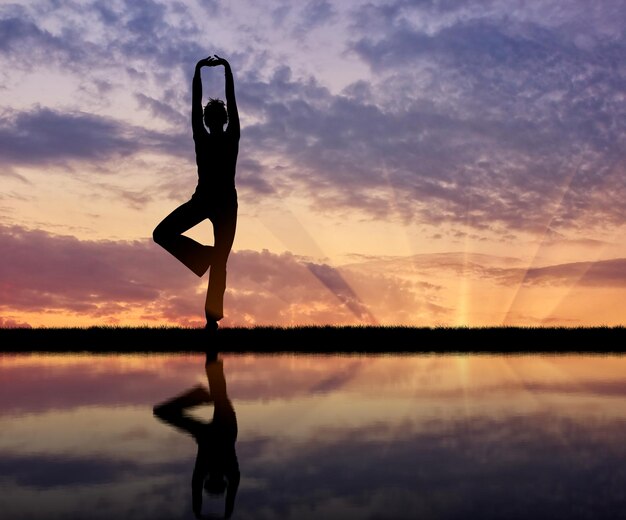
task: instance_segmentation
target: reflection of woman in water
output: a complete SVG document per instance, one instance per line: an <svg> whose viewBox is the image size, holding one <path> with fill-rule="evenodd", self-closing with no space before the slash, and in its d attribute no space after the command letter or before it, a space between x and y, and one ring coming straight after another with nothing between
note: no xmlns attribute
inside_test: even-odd
<svg viewBox="0 0 626 520"><path fill-rule="evenodd" d="M232 514L240 479L240 473L235 448L238 429L236 416L231 402L227 395L222 360L207 360L206 369L209 385L209 390L199 385L179 396L154 407L154 414L160 419L192 435L197 443L198 449L192 479L192 507L196 518L201 518L203 488L207 493L217 495L225 494L225 518L229 518ZM213 403L214 409L213 419L209 424L185 414L185 409L205 403Z"/></svg>
<svg viewBox="0 0 626 520"><path fill-rule="evenodd" d="M201 276L210 268L209 280L205 309L208 330L216 330L218 321L223 317L223 300L226 284L226 264L235 236L238 203L235 185L235 174L240 134L240 125L235 97L233 76L229 63L216 55L199 61L196 66L192 84L192 127L198 173L198 185L191 199L170 213L153 231L153 239L173 255L197 275ZM221 100L211 99L202 110L201 68L224 65L225 78L226 108ZM205 246L181 234L207 218L212 222L214 233L214 246Z"/></svg>

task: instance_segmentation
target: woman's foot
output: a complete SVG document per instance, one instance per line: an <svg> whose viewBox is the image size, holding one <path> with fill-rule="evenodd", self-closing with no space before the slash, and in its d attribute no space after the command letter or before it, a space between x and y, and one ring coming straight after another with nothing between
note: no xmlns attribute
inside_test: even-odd
<svg viewBox="0 0 626 520"><path fill-rule="evenodd" d="M206 324L205 326L205 330L212 333L217 331L219 326L217 321L209 319L208 319Z"/></svg>
<svg viewBox="0 0 626 520"><path fill-rule="evenodd" d="M206 273L210 266L212 262L214 246L202 246L203 250L202 261L201 263L197 263L192 269L198 277L202 277Z"/></svg>

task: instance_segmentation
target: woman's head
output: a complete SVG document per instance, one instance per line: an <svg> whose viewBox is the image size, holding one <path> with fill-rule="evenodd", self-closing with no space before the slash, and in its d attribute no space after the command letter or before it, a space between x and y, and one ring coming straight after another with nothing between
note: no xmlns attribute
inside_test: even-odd
<svg viewBox="0 0 626 520"><path fill-rule="evenodd" d="M211 129L223 129L223 127L227 122L228 118L224 102L222 100L210 98L204 109L204 119L205 125Z"/></svg>

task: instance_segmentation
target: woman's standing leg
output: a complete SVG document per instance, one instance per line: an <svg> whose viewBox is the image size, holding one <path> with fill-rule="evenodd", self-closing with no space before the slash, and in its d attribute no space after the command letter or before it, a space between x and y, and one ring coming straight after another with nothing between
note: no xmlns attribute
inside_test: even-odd
<svg viewBox="0 0 626 520"><path fill-rule="evenodd" d="M235 202L234 206L225 210L223 209L212 218L215 240L212 254L207 295L205 305L205 311L207 322L207 328L217 329L217 323L223 316L223 301L226 285L226 265L233 243L235 235L237 218L237 206Z"/></svg>
<svg viewBox="0 0 626 520"><path fill-rule="evenodd" d="M192 199L172 211L153 231L153 237L154 241L168 251L198 276L202 276L210 266L212 247L203 245L192 239L181 234L208 217L203 204Z"/></svg>

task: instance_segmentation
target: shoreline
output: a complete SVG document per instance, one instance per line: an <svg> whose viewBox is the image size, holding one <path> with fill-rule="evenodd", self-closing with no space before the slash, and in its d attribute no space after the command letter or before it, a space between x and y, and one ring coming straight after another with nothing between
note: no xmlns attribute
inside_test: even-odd
<svg viewBox="0 0 626 520"><path fill-rule="evenodd" d="M326 326L281 328L269 327L243 328L223 328L212 334L202 329L167 327L116 327L0 329L0 353L72 352L117 353L205 352L211 350L229 353L385 354L440 353L626 353L626 327L545 327L422 328L414 327L334 327Z"/></svg>

